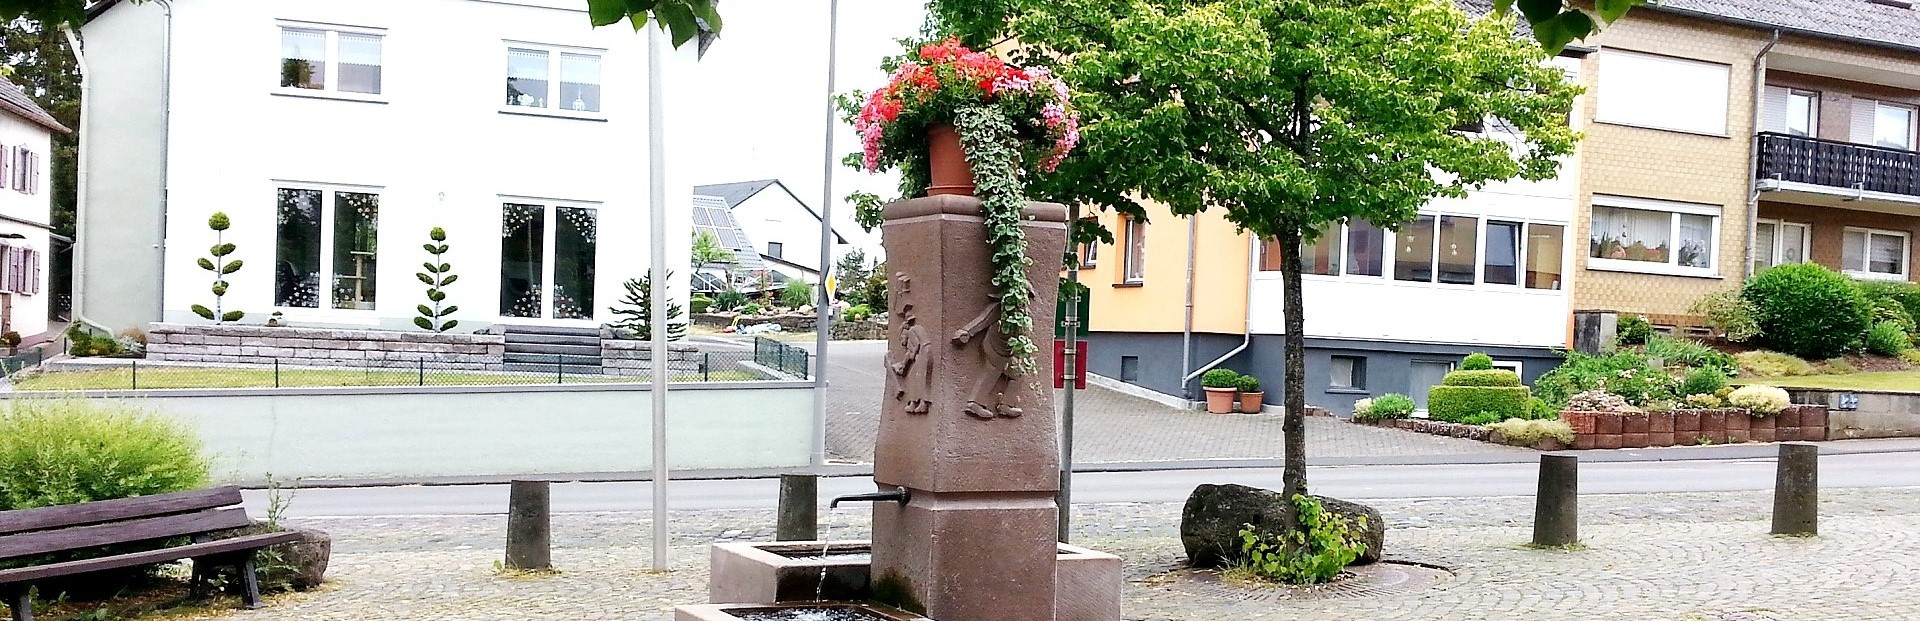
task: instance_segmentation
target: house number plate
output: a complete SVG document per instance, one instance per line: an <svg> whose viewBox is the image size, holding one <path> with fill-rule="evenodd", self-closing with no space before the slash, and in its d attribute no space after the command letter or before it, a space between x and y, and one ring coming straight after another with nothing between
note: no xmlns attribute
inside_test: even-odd
<svg viewBox="0 0 1920 621"><path fill-rule="evenodd" d="M1859 397L1857 393L1836 393L1834 409L1844 411L1854 411L1858 409L1859 405Z"/></svg>

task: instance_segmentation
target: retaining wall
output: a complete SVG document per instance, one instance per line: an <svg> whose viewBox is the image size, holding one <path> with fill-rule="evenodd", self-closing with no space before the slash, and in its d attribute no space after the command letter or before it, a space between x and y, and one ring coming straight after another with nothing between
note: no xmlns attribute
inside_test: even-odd
<svg viewBox="0 0 1920 621"><path fill-rule="evenodd" d="M148 330L147 358L155 361L271 364L276 360L291 364L315 366L410 366L425 361L438 369L496 371L503 369L505 344L503 336L482 334L450 334L372 330L155 323Z"/></svg>
<svg viewBox="0 0 1920 621"><path fill-rule="evenodd" d="M1920 394L1911 393L1796 389L1788 388L1794 402L1824 404L1829 410L1829 436L1835 439L1852 439L1902 437L1920 437Z"/></svg>

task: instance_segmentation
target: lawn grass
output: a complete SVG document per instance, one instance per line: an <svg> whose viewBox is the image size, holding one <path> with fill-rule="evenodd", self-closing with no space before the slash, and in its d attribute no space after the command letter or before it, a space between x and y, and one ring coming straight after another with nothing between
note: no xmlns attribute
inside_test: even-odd
<svg viewBox="0 0 1920 621"><path fill-rule="evenodd" d="M281 369L278 374L272 369L217 367L143 366L138 370L137 389L315 387L531 385L641 383L649 381L647 377L574 374L562 376L554 374L482 372L428 370L423 377L418 370ZM134 372L129 367L91 370L38 373L16 379L16 389L24 391L122 390L136 388ZM729 369L706 373L681 373L670 376L671 382L730 381L755 381L763 378L749 371Z"/></svg>
<svg viewBox="0 0 1920 621"><path fill-rule="evenodd" d="M1912 392L1920 392L1920 370L1873 372L1836 375L1822 375L1741 379L1740 383L1769 385L1787 388Z"/></svg>

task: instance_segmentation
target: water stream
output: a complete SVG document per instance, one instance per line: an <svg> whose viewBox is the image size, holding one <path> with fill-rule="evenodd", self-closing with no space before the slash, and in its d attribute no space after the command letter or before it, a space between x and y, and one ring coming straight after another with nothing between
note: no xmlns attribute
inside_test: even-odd
<svg viewBox="0 0 1920 621"><path fill-rule="evenodd" d="M821 546L819 578L816 587L816 601L823 601L824 585L827 579L828 566L827 561L831 551L833 526L838 512L837 507L830 507L825 521L822 527L821 538Z"/></svg>

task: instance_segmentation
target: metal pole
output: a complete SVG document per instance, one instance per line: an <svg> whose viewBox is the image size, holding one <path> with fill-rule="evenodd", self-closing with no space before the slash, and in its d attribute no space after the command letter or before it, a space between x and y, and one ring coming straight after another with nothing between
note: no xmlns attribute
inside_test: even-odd
<svg viewBox="0 0 1920 621"><path fill-rule="evenodd" d="M1063 369L1058 370L1065 383L1061 416L1060 473L1060 488L1056 502L1058 511L1058 541L1069 542L1071 522L1071 494L1073 467L1074 418L1076 384L1077 380L1078 335L1079 267L1081 262L1078 246L1074 241L1074 234L1079 218L1079 203L1069 205L1068 232L1068 297L1066 301L1064 317L1060 322L1064 329Z"/></svg>
<svg viewBox="0 0 1920 621"><path fill-rule="evenodd" d="M564 354L556 354L556 384L564 384Z"/></svg>
<svg viewBox="0 0 1920 621"><path fill-rule="evenodd" d="M137 390L138 388L138 360L131 360L131 388Z"/></svg>
<svg viewBox="0 0 1920 621"><path fill-rule="evenodd" d="M425 378L425 359L424 357L418 360L419 365L418 384L420 386L424 386Z"/></svg>
<svg viewBox="0 0 1920 621"><path fill-rule="evenodd" d="M281 388L280 363L280 359L276 358L274 360L274 384L276 388Z"/></svg>
<svg viewBox="0 0 1920 621"><path fill-rule="evenodd" d="M828 278L833 266L833 233L831 218L833 202L833 177L838 159L834 152L834 134L837 126L835 101L838 15L839 0L829 0L829 30L825 116L820 242L819 284L816 313L816 332L814 357L824 361L829 344L831 313L831 293L828 289ZM825 434L826 422L826 391L828 384L823 370L813 374L814 386L814 413L811 463L817 467L826 464Z"/></svg>
<svg viewBox="0 0 1920 621"><path fill-rule="evenodd" d="M665 185L665 119L661 56L666 52L660 44L660 27L647 28L649 168L649 189L651 277L651 317L659 318L660 328L652 330L651 357L654 368L651 373L652 497L653 541L652 568L657 571L669 570L668 494L669 478L667 451L667 374L657 368L667 357L667 330L663 328L666 316L667 280L666 226L667 196Z"/></svg>

